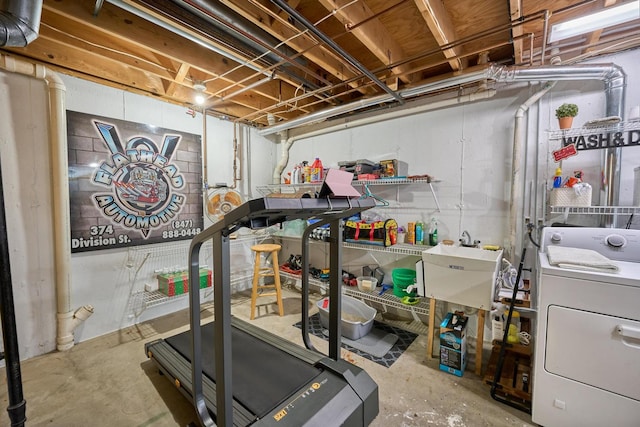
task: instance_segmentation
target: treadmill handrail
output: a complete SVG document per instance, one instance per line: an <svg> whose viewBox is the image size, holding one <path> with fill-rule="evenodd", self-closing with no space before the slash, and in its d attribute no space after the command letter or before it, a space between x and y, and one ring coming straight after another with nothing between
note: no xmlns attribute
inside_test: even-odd
<svg viewBox="0 0 640 427"><path fill-rule="evenodd" d="M301 272L302 276L302 310L301 329L303 341L307 349L319 352L310 340L309 331L310 322L309 319L309 290L310 286L309 275L309 237L314 230L319 227L330 224L330 220L325 219L309 225L305 229L302 236L302 252L301 256L302 260L302 268Z"/></svg>
<svg viewBox="0 0 640 427"><path fill-rule="evenodd" d="M211 237L213 244L214 312L215 326L216 422L221 427L232 426L233 420L231 364L231 329L230 299L230 252L229 235L240 227L261 228L293 219L320 216L324 221L333 220L331 231L332 249L341 250L341 238L335 238L340 231L340 219L371 208L375 206L375 200L370 198L361 200L324 198L320 199L307 198L297 199L265 197L248 201L228 213L220 220L201 232L192 239L189 251L189 281L192 285L189 300L190 322L190 333L192 341L192 395L193 403L202 424L207 427L216 426L207 408L203 390L201 351L200 295L198 291L199 275L199 257L202 244ZM340 287L330 289L332 294L331 309L340 316ZM338 349L340 342L340 319L331 322L330 337L337 331ZM331 273L331 280L341 276L341 271ZM337 265L341 265L341 260L337 260Z"/></svg>

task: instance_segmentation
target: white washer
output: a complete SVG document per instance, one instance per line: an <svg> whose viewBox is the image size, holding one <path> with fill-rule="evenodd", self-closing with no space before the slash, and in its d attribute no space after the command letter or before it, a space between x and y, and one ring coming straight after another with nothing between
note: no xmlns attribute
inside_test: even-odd
<svg viewBox="0 0 640 427"><path fill-rule="evenodd" d="M640 230L562 227L544 228L538 260L538 314L534 361L532 408L532 420L541 425L550 427L569 426L593 426L640 427ZM551 245L595 250L610 259L620 268L616 273L603 273L556 267L549 264L545 248Z"/></svg>

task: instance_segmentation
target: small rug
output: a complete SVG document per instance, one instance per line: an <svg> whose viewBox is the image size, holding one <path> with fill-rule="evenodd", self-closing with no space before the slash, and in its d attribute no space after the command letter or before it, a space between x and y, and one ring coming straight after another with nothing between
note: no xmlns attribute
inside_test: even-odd
<svg viewBox="0 0 640 427"><path fill-rule="evenodd" d="M351 340L342 336L342 347L360 356L384 366L389 367L396 361L411 344L418 335L414 333L379 322L375 320L372 330L366 336L356 340ZM309 333L322 339L327 340L328 331L321 325L319 314L317 313L309 317L310 323ZM380 349L383 345L389 349L383 355L379 354ZM301 322L298 322L292 326L301 328ZM366 349L368 349L377 354L370 354ZM383 343L375 342L381 339L385 340ZM349 345L355 343L356 346Z"/></svg>
<svg viewBox="0 0 640 427"><path fill-rule="evenodd" d="M351 339L343 336L341 339L342 343L378 358L384 357L397 341L398 339L397 335L380 330L372 327L371 331L366 335L356 340ZM322 333L328 340L329 332L327 329L323 329Z"/></svg>

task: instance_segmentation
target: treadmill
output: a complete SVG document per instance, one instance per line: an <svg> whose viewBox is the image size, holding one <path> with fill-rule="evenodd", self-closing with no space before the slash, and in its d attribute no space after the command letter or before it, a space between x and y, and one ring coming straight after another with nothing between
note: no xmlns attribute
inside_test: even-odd
<svg viewBox="0 0 640 427"><path fill-rule="evenodd" d="M221 220L194 237L189 248L189 283L198 283L200 247L208 239L213 239L214 321L201 326L200 309L200 291L189 291L190 329L177 335L145 344L145 353L193 404L202 426L313 426L324 427L328 425L367 426L377 416L379 409L378 386L364 370L341 359L340 352L341 337L342 239L342 219L376 206L373 199L323 197L313 198L287 198L265 197L248 201L226 214ZM302 329L304 348L240 319L230 316L230 234L243 227L258 229L295 219L318 219L303 233ZM309 237L313 229L323 225L330 226L330 291L329 356L322 354L314 349L309 338L308 270Z"/></svg>

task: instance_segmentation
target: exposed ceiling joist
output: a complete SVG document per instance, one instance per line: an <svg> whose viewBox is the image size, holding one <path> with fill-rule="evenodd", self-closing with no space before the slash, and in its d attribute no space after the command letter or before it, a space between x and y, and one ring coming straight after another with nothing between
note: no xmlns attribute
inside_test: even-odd
<svg viewBox="0 0 640 427"><path fill-rule="evenodd" d="M207 113L260 127L267 126L270 118L282 122L347 105L365 104L365 109L389 109L400 105L405 100L386 96L449 77L451 73L467 72L475 66L488 63L537 65L557 47L564 62L640 47L640 19L548 45L545 30L556 23L598 11L623 1L604 0L289 0L160 0L44 0L39 35L26 46L0 46L0 54L16 56L45 65L56 71L124 90L192 108L198 91L193 87L196 82L203 84L207 101L202 108ZM383 105L374 101L385 98Z"/></svg>

